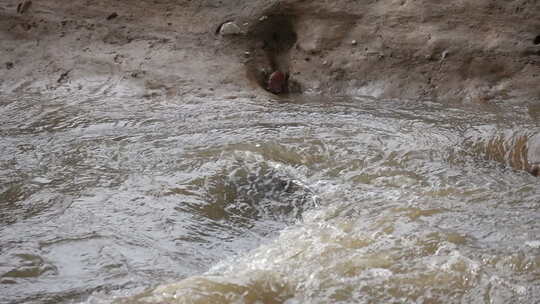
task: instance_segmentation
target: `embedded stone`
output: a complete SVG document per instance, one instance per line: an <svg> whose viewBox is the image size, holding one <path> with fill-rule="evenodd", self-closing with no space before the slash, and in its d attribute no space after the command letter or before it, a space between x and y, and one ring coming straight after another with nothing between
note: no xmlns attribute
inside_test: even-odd
<svg viewBox="0 0 540 304"><path fill-rule="evenodd" d="M527 153L527 157L528 161L531 166L533 165L540 166L540 133L538 133L529 138L528 142Z"/></svg>
<svg viewBox="0 0 540 304"><path fill-rule="evenodd" d="M274 71L270 76L268 80L267 89L267 90L275 94L279 94L285 92L286 78L285 74L279 71Z"/></svg>
<svg viewBox="0 0 540 304"><path fill-rule="evenodd" d="M111 20L119 16L118 15L116 12L115 12L111 13L111 14L107 16L106 20Z"/></svg>
<svg viewBox="0 0 540 304"><path fill-rule="evenodd" d="M449 55L449 51L447 50L446 50L442 52L441 56L441 60L445 60Z"/></svg>
<svg viewBox="0 0 540 304"><path fill-rule="evenodd" d="M240 27L235 23L231 21L232 22L227 22L221 25L219 32L221 36L233 35L237 35L242 34L242 31Z"/></svg>

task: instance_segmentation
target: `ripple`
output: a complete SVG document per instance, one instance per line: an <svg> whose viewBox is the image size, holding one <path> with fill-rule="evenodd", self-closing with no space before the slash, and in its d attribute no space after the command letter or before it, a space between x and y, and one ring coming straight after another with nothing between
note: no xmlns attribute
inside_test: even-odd
<svg viewBox="0 0 540 304"><path fill-rule="evenodd" d="M501 105L492 109L477 109L426 102L361 99L306 100L281 104L239 100L142 100L114 95L100 79L92 79L96 96L86 96L82 93L56 97L41 95L3 101L0 108L5 118L0 124L0 180L1 280L7 302L52 302L85 300L108 303L127 294L120 302L185 302L189 301L322 303L437 302L449 303L493 301L533 303L539 297L537 236L540 232L538 217L538 179L490 159L477 147L503 135L520 136L536 130L537 122L515 119L520 116Z"/></svg>

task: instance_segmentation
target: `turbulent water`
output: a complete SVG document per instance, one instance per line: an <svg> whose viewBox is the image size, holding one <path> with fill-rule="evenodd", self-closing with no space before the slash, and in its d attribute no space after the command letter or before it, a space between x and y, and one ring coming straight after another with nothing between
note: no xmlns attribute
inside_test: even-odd
<svg viewBox="0 0 540 304"><path fill-rule="evenodd" d="M148 100L101 96L94 98L75 96L51 97L31 96L0 99L0 303L428 303L536 303L540 297L540 180L526 172L514 170L489 159L473 148L473 142L501 134L538 131L536 107L500 103L486 107L469 107L416 101L328 98L266 102L246 100Z"/></svg>

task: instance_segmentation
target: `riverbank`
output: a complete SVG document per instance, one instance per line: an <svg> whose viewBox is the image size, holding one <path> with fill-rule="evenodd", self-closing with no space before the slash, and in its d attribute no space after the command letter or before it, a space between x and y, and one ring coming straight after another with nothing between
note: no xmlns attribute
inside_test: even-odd
<svg viewBox="0 0 540 304"><path fill-rule="evenodd" d="M486 103L496 100L539 100L540 94L540 19L536 18L540 12L540 4L528 1L462 1L455 3L433 3L429 1L310 1L249 1L143 1L72 1L42 0L33 2L23 11L17 11L17 2L0 2L2 53L0 88L4 93L86 91L90 94L109 93L153 98L179 96L212 96L231 99L240 97L273 98L273 94L266 92L266 76L274 70L280 70L289 76L288 88L292 93L356 96L365 95L381 98L391 98ZM222 24L232 22L234 30L220 31Z"/></svg>

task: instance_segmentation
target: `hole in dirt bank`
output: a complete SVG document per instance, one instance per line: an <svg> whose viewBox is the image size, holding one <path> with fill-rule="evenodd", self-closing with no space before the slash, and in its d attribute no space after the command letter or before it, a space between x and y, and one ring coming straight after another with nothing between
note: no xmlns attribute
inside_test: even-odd
<svg viewBox="0 0 540 304"><path fill-rule="evenodd" d="M275 15L263 15L250 30L251 49L253 54L248 66L248 77L255 80L259 86L266 90L275 94L292 93L297 93L299 86L290 78L289 67L289 54L290 50L297 41L297 35L294 28L294 21L295 17L291 15Z"/></svg>
<svg viewBox="0 0 540 304"><path fill-rule="evenodd" d="M540 44L540 35L538 35L534 38L533 43L536 45Z"/></svg>

